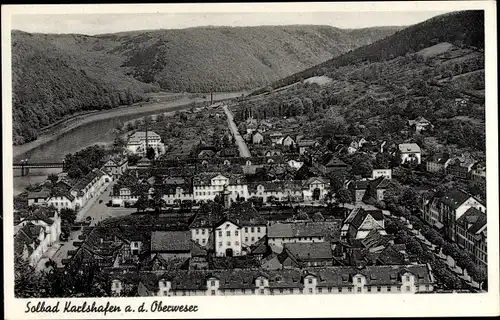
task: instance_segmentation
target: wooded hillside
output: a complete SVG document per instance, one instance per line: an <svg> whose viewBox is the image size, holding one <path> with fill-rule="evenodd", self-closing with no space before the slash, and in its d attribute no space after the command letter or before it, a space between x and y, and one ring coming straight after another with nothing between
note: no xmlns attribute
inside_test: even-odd
<svg viewBox="0 0 500 320"><path fill-rule="evenodd" d="M205 27L175 30L166 30L131 32L93 36L69 34L65 35L41 34L31 34L19 31L12 31L13 107L13 140L16 145L36 139L40 129L76 112L110 108L142 100L146 91L157 90L189 92L228 91L253 88L270 83L293 73L394 33L399 27L380 28L358 34L327 26L266 26L262 27Z"/></svg>

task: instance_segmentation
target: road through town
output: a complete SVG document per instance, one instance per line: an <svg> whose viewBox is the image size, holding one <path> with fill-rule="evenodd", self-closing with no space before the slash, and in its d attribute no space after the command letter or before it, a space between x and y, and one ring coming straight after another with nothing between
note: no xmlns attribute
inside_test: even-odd
<svg viewBox="0 0 500 320"><path fill-rule="evenodd" d="M251 157L251 155L247 146L245 142L238 131L237 127L234 121L234 118L232 112L228 109L227 105L224 105L223 108L227 116L228 124L231 131L235 139L235 141L239 149L240 155L242 157Z"/></svg>

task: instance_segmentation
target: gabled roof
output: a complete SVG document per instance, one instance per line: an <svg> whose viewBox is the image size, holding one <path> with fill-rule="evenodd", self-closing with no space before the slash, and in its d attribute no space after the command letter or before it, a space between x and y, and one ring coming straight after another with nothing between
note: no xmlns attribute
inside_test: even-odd
<svg viewBox="0 0 500 320"><path fill-rule="evenodd" d="M421 151L420 147L415 143L402 143L404 144L399 144L399 150L403 153L420 153Z"/></svg>
<svg viewBox="0 0 500 320"><path fill-rule="evenodd" d="M476 234L482 230L487 224L487 215L484 213L473 207L471 207L456 221L457 225L461 225L468 232L472 234Z"/></svg>
<svg viewBox="0 0 500 320"><path fill-rule="evenodd" d="M27 198L30 199L47 199L50 195L50 190L45 189L40 191L34 192L28 192L28 194Z"/></svg>
<svg viewBox="0 0 500 320"><path fill-rule="evenodd" d="M357 211L356 209L358 208L354 208L352 213L354 212L353 216L349 215L345 223L347 223L351 224L354 228L358 229L360 227L367 217L367 216L371 216L374 220L379 221L383 221L384 217L382 210L370 210L368 211L360 207Z"/></svg>
<svg viewBox="0 0 500 320"><path fill-rule="evenodd" d="M184 251L191 251L192 245L191 238L191 234L189 230L185 231L156 231L152 232L151 237L151 252L167 252L171 251L175 252Z"/></svg>
<svg viewBox="0 0 500 320"><path fill-rule="evenodd" d="M288 252L294 258L299 261L307 261L319 259L333 259L333 255L331 246L330 242L303 243L284 243L284 250Z"/></svg>
<svg viewBox="0 0 500 320"><path fill-rule="evenodd" d="M454 209L456 209L462 205L464 203L472 196L464 191L459 189L453 189L448 192L442 197L441 198L441 202Z"/></svg>

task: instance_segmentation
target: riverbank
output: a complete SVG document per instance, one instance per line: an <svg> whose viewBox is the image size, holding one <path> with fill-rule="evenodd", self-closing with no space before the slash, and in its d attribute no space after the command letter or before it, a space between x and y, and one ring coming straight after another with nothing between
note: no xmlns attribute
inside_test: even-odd
<svg viewBox="0 0 500 320"><path fill-rule="evenodd" d="M13 146L13 157L17 157L42 146L84 125L94 122L117 117L136 115L154 112L168 111L172 109L180 110L183 106L187 108L190 103L197 102L208 102L210 98L208 94L204 98L199 96L199 94L187 94L173 101L161 102L144 102L140 108L140 104L135 104L131 106L124 106L112 109L99 111L81 115L67 120L61 123L59 128L52 128L48 133L40 135L38 139L19 146ZM214 93L214 101L217 101L239 97L246 92L232 92L228 93Z"/></svg>

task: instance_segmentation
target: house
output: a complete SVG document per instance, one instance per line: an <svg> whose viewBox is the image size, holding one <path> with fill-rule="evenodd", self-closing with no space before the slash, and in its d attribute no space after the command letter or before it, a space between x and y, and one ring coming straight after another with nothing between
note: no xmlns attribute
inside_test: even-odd
<svg viewBox="0 0 500 320"><path fill-rule="evenodd" d="M461 157L456 157L452 159L446 169L446 173L460 179L467 179L471 178L473 166L478 162L471 157L467 156L459 156Z"/></svg>
<svg viewBox="0 0 500 320"><path fill-rule="evenodd" d="M268 244L274 253L281 253L285 243L310 243L323 242L339 237L339 230L337 222L287 222L285 223L279 222L269 224L267 232Z"/></svg>
<svg viewBox="0 0 500 320"><path fill-rule="evenodd" d="M487 267L487 214L471 206L456 222L456 243L469 254L473 258L476 265L482 267Z"/></svg>
<svg viewBox="0 0 500 320"><path fill-rule="evenodd" d="M373 169L372 172L372 179L375 179L381 177L381 176L386 178L387 179L392 179L392 169Z"/></svg>
<svg viewBox="0 0 500 320"><path fill-rule="evenodd" d="M201 150L198 154L198 159L210 159L216 156L216 154L213 150L207 149L203 149L205 150Z"/></svg>
<svg viewBox="0 0 500 320"><path fill-rule="evenodd" d="M27 199L28 202L28 206L32 206L34 205L38 206L42 205L46 205L48 200L50 197L50 190L46 189L43 189L43 190L35 192L28 192Z"/></svg>
<svg viewBox="0 0 500 320"><path fill-rule="evenodd" d="M156 132L150 131L137 131L133 135L129 137L126 148L132 153L140 155L145 157L148 148L153 148L155 151L155 155L157 156L165 153L165 146L161 141L161 137Z"/></svg>
<svg viewBox="0 0 500 320"><path fill-rule="evenodd" d="M398 145L401 157L401 164L420 164L421 162L421 150L419 146L415 143L404 143Z"/></svg>
<svg viewBox="0 0 500 320"><path fill-rule="evenodd" d="M35 211L25 218L19 223L19 227L25 226L27 224L32 224L36 226L41 226L44 230L46 237L47 248L58 241L61 234L61 219L57 211L50 208L40 208Z"/></svg>
<svg viewBox="0 0 500 320"><path fill-rule="evenodd" d="M389 188L390 184L390 180L383 176L381 176L377 178L372 180L369 180L368 185L366 191L363 196L362 200L366 202L367 200L371 198L375 200L376 201L380 201L384 200L384 195L387 189Z"/></svg>
<svg viewBox="0 0 500 320"><path fill-rule="evenodd" d="M486 179L486 166L485 162L477 162L472 168L471 174L471 178L474 179Z"/></svg>
<svg viewBox="0 0 500 320"><path fill-rule="evenodd" d="M269 139L270 139L272 144L279 144L279 142L283 137L283 133L279 132L280 131L276 131L274 132L268 132Z"/></svg>
<svg viewBox="0 0 500 320"><path fill-rule="evenodd" d="M264 140L264 136L259 132L254 133L251 137L252 137L252 143L255 144L262 144Z"/></svg>
<svg viewBox="0 0 500 320"><path fill-rule="evenodd" d="M383 214L381 210L366 210L359 207L355 207L351 212L344 222L341 231L341 237L345 238L358 239L364 239L373 229L384 235L386 234L385 229L384 218Z"/></svg>
<svg viewBox="0 0 500 320"><path fill-rule="evenodd" d="M473 207L482 212L486 212L486 206L477 199L461 189L453 189L441 196L435 196L424 203L423 212L424 220L439 229L443 229L445 236L451 240L456 242L456 230L455 223L469 208Z"/></svg>
<svg viewBox="0 0 500 320"><path fill-rule="evenodd" d="M452 160L447 153L443 153L445 154L435 154L429 157L426 162L426 168L427 172L431 172L442 173L446 172L446 170L448 166Z"/></svg>
<svg viewBox="0 0 500 320"><path fill-rule="evenodd" d="M58 188L54 188L51 193L51 196L48 198L47 203L48 206L53 206L59 211L64 208L73 209L77 208L76 207L75 200L75 196L71 193L67 191Z"/></svg>
<svg viewBox="0 0 500 320"><path fill-rule="evenodd" d="M312 177L305 182L303 188L303 200L321 200L325 198L329 191L330 187L330 182L322 177Z"/></svg>
<svg viewBox="0 0 500 320"><path fill-rule="evenodd" d="M157 255L161 256L164 260L175 259L179 259L177 258L186 259L191 258L191 252L193 245L191 238L191 232L188 230L184 231L153 231L151 234L151 256L152 258Z"/></svg>
<svg viewBox="0 0 500 320"><path fill-rule="evenodd" d="M283 250L280 256L281 265L285 268L321 267L329 266L333 266L333 256L331 243L327 242L316 242L314 243L285 243L283 246Z"/></svg>
<svg viewBox="0 0 500 320"><path fill-rule="evenodd" d="M29 262L31 266L35 267L38 263L42 256L48 249L50 241L50 235L46 233L46 229L42 225L38 225L28 222L17 232L14 238L14 244L15 256L19 257L24 260Z"/></svg>
<svg viewBox="0 0 500 320"><path fill-rule="evenodd" d="M350 190L353 195L353 196L355 203L359 203L363 201L366 192L368 188L369 182L369 180L353 180L348 182L347 183L347 189Z"/></svg>
<svg viewBox="0 0 500 320"><path fill-rule="evenodd" d="M283 145L284 146L293 147L295 145L295 141L294 140L290 135L286 135L278 140L277 144Z"/></svg>
<svg viewBox="0 0 500 320"><path fill-rule="evenodd" d="M130 272L110 274L111 282L111 292L119 296L125 287L140 287L143 295L166 296L223 296L252 295L284 295L299 294L303 295L324 294L376 294L380 293L405 294L414 294L420 292L432 292L436 281L433 275L431 267L427 264L407 264L403 265L369 266L360 268L351 266L336 266L317 268L307 268L301 269L295 268L279 270L257 270L251 269L206 271L202 270L176 270L161 272L141 271L138 276L132 276Z"/></svg>
<svg viewBox="0 0 500 320"><path fill-rule="evenodd" d="M421 116L416 119L412 120L409 120L408 123L410 126L415 128L416 133L419 133L424 130L432 129L433 127L433 125L428 120Z"/></svg>
<svg viewBox="0 0 500 320"><path fill-rule="evenodd" d="M201 200L205 201L210 200L214 200L217 195L221 196L227 193L226 199L229 204L236 201L240 198L245 198L246 200L249 196L247 183L244 176L240 174L226 174L224 175L216 173L207 172L203 173L199 173L193 177L193 190L194 200L198 202Z"/></svg>
<svg viewBox="0 0 500 320"><path fill-rule="evenodd" d="M347 169L347 164L342 161L336 157L331 153L326 153L323 155L312 159L312 163L314 167L318 169L322 174L327 174L331 172L338 171L342 171Z"/></svg>
<svg viewBox="0 0 500 320"><path fill-rule="evenodd" d="M263 203L271 202L271 200L283 201L294 200L303 200L303 189L301 181L267 181L265 182L249 183L248 185L249 197L262 198Z"/></svg>
<svg viewBox="0 0 500 320"><path fill-rule="evenodd" d="M128 159L125 157L114 157L116 158L111 158L104 164L103 169L106 173L114 179L116 179L123 175L124 173L128 168Z"/></svg>
<svg viewBox="0 0 500 320"><path fill-rule="evenodd" d="M296 160L294 159L290 159L287 163L289 167L293 168L297 170L298 170L303 166L304 162L302 161Z"/></svg>
<svg viewBox="0 0 500 320"><path fill-rule="evenodd" d="M306 153L308 149L315 147L317 144L317 142L313 140L309 140L305 139L306 140L299 140L297 143L297 145L299 149L299 154L301 154L301 155Z"/></svg>

